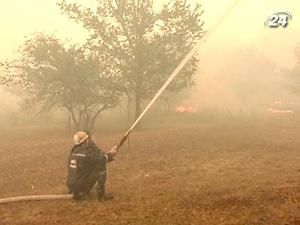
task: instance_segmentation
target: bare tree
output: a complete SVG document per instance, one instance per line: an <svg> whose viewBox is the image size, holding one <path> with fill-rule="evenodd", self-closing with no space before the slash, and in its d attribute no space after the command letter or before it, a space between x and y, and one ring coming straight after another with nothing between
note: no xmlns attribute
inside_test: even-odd
<svg viewBox="0 0 300 225"><path fill-rule="evenodd" d="M154 9L152 0L98 0L97 8L93 9L89 8L85 8L77 4L68 3L64 0L58 4L63 12L77 22L82 23L84 27L90 31L90 43L96 48L102 50L104 47L116 61L117 66L122 75L122 89L128 98L129 104L134 101L135 109L135 118L140 115L142 101L151 97L160 87L170 73L184 57L191 48L195 41L203 36L203 23L201 19L202 11L199 4L194 8L188 4L186 0L175 0L170 2L157 12ZM178 77L174 81L168 90L177 92L185 87L189 87L192 82L192 74L196 71L197 59L193 58L188 64Z"/></svg>
<svg viewBox="0 0 300 225"><path fill-rule="evenodd" d="M103 56L99 57L99 52L96 53L90 50L89 46L73 46L66 48L57 38L38 33L26 41L20 50L20 57L15 60L6 63L6 74L2 79L2 84L20 86L25 92L23 104L26 107L39 106L39 111L44 112L55 108L59 109L63 108L67 110L75 129L79 129L92 130L99 115L103 111L113 107L117 104L121 92L118 89L120 79L109 58ZM100 62L99 58L103 59Z"/></svg>

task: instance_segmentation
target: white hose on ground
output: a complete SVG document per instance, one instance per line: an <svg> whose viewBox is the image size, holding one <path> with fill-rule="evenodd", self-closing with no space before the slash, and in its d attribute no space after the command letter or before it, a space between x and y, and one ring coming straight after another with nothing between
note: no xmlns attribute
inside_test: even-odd
<svg viewBox="0 0 300 225"><path fill-rule="evenodd" d="M65 194L57 195L53 194L55 195L39 195L25 196L11 197L0 199L0 204L2 204L14 202L31 201L48 200L67 200L72 199L72 195L70 194Z"/></svg>

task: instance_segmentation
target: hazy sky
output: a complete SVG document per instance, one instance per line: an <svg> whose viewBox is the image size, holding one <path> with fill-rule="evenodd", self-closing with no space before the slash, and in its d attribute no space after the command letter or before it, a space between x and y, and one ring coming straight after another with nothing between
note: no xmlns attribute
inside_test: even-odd
<svg viewBox="0 0 300 225"><path fill-rule="evenodd" d="M240 3L224 22L209 39L203 47L203 51L205 52L212 48L224 48L237 44L253 45L260 49L275 61L285 67L289 67L294 64L293 57L293 48L298 41L299 32L296 34L296 30L300 30L300 4L299 0L241 0ZM11 57L27 35L39 31L49 33L53 33L63 39L69 39L76 42L82 41L86 36L86 31L65 16L61 15L55 0L11 0L9 1L1 1L0 6L0 19L1 37L0 46L1 50L0 54L0 58ZM205 11L204 19L208 30L224 13L228 7L233 4L236 0L203 0L198 2L202 4ZM288 28L284 29L271 30L264 27L264 21L272 12L287 10L294 16ZM75 0L82 4L90 4L93 0ZM158 4L166 2L166 0L161 1L157 0Z"/></svg>
<svg viewBox="0 0 300 225"><path fill-rule="evenodd" d="M233 57L239 57L235 52L241 48L248 48L254 50L257 54L262 56L275 63L280 68L292 68L295 64L294 51L295 47L300 41L300 4L299 0L241 0L234 10L213 33L207 37L199 53L201 57L200 68L200 73L196 74L195 78L200 85L196 86L197 90L193 92L195 101L218 105L220 102L220 96L225 96L222 102L227 105L231 102L235 102L236 94L231 94L232 88L228 80L225 82L223 71L231 66L233 73L243 76L244 69L247 65L247 62L241 61L234 61ZM0 46L1 50L0 55L0 59L9 57L13 57L17 49L24 40L24 36L28 36L34 32L43 32L54 34L62 39L77 42L83 41L87 37L87 32L80 26L69 20L66 16L61 14L55 0L2 0L0 3L0 19L1 37ZM205 10L204 19L208 31L223 15L226 10L237 1L233 0L199 0ZM279 11L289 11L294 17L287 28L269 29L264 26L265 20L273 13ZM91 4L92 0L72 0L84 5ZM159 5L167 0L157 1L155 2ZM253 67L259 66L253 60ZM231 62L235 62L242 65L235 65ZM227 70L227 76L232 72ZM247 74L248 78L250 79L252 75ZM270 82L274 82L271 75ZM259 68L256 68L259 74Z"/></svg>

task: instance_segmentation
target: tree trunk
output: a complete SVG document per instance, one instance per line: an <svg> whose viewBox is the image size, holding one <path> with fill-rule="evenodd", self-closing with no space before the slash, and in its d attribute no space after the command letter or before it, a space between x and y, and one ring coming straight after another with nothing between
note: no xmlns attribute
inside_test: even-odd
<svg viewBox="0 0 300 225"><path fill-rule="evenodd" d="M141 74L139 70L136 74L138 74L137 76L137 80L135 86L136 84L135 89L135 93L134 91L135 97L135 112L134 119L136 120L139 116L141 112L141 92L142 94L141 89L141 77L138 75ZM140 65L139 62L138 65Z"/></svg>
<svg viewBox="0 0 300 225"><path fill-rule="evenodd" d="M136 95L135 102L135 120L138 118L141 112L141 105L140 96Z"/></svg>
<svg viewBox="0 0 300 225"><path fill-rule="evenodd" d="M69 132L72 132L72 119L70 111L68 111L68 117L67 128Z"/></svg>
<svg viewBox="0 0 300 225"><path fill-rule="evenodd" d="M69 114L70 112L71 118L72 120L74 125L74 129L78 130L79 128L79 122L77 120L73 110L70 108L68 108Z"/></svg>
<svg viewBox="0 0 300 225"><path fill-rule="evenodd" d="M88 129L90 133L91 132L94 131L96 123L98 116L94 117L92 117L94 118L90 120L88 125Z"/></svg>
<svg viewBox="0 0 300 225"><path fill-rule="evenodd" d="M88 127L89 131L93 131L95 127L96 122L101 112L105 110L106 108L107 110L107 106L104 105L104 106L99 109L98 110L92 117L90 114L89 121L89 125L88 123L89 129Z"/></svg>
<svg viewBox="0 0 300 225"><path fill-rule="evenodd" d="M140 116L141 112L141 100L139 95L136 95L135 100L135 111L134 120L135 120ZM136 125L136 129L140 129L141 127L141 122L140 122Z"/></svg>
<svg viewBox="0 0 300 225"><path fill-rule="evenodd" d="M127 97L127 121L129 125L132 121L132 109L131 111L132 107L132 99L128 94Z"/></svg>

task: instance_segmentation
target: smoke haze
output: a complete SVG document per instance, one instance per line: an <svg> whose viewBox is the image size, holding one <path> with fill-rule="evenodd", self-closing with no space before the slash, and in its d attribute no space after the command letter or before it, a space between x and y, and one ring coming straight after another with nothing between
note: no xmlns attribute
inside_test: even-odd
<svg viewBox="0 0 300 225"><path fill-rule="evenodd" d="M294 102L297 96L293 96L287 84L289 77L288 71L297 65L294 51L299 42L300 20L298 16L300 12L299 3L295 0L284 1L270 0L266 1L254 0L252 1L240 1L234 9L208 38L204 38L202 47L199 52L200 62L198 71L194 76L196 86L187 91L183 91L179 96L178 104L190 106L195 106L199 109L210 109L240 111L240 110L261 112L273 107L275 102L280 100L283 104ZM1 3L0 12L1 17L0 22L2 37L0 44L1 49L0 58L5 59L14 57L25 36L38 31L54 34L61 38L70 42L82 42L87 38L87 32L79 25L74 23L61 14L58 7L51 1L29 0L31 1L12 0ZM205 1L197 1L202 5L205 12L203 16L205 23L205 28L208 32L222 16L226 10L232 6L236 1L230 0L226 1L209 0ZM294 16L287 28L270 29L265 27L264 23L268 16L277 11L288 11ZM14 112L17 108L17 98L2 89L0 93L4 103L1 110L1 118L5 118L8 112ZM94 3L82 0L77 2L86 5ZM156 1L157 8L167 1Z"/></svg>

